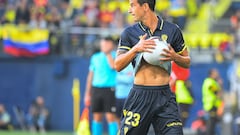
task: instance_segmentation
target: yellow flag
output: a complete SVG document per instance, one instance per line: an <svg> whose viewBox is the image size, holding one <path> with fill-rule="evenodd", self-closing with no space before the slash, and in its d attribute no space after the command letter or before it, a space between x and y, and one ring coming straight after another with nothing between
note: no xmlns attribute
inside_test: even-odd
<svg viewBox="0 0 240 135"><path fill-rule="evenodd" d="M77 131L77 135L91 135L90 130L89 114L89 110L88 107L85 107L82 113L78 127Z"/></svg>

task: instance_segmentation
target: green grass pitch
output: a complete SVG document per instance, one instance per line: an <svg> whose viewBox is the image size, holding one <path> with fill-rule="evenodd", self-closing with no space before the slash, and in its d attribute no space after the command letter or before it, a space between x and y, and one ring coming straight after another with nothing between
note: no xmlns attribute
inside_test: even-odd
<svg viewBox="0 0 240 135"><path fill-rule="evenodd" d="M0 135L75 135L71 132L58 132L52 131L44 133L33 133L25 131L13 131L15 130L11 131L1 131L0 129Z"/></svg>

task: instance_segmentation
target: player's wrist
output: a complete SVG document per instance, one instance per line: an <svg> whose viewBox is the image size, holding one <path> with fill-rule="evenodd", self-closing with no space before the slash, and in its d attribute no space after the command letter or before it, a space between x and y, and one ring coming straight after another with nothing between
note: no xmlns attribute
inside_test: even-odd
<svg viewBox="0 0 240 135"><path fill-rule="evenodd" d="M131 50L132 53L135 54L139 53L138 48L136 46L138 45L135 45Z"/></svg>
<svg viewBox="0 0 240 135"><path fill-rule="evenodd" d="M180 62L178 61L179 59L179 57L182 57L180 55L176 54L177 55L173 55L172 60L172 61L176 62Z"/></svg>

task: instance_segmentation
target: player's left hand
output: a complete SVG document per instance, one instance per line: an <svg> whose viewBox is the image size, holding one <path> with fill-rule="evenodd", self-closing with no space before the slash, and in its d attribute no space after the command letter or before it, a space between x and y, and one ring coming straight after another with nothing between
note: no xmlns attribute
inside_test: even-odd
<svg viewBox="0 0 240 135"><path fill-rule="evenodd" d="M159 54L165 57L159 59L162 61L174 61L175 57L176 59L177 54L171 46L169 43L168 46L169 49L163 49L164 53Z"/></svg>

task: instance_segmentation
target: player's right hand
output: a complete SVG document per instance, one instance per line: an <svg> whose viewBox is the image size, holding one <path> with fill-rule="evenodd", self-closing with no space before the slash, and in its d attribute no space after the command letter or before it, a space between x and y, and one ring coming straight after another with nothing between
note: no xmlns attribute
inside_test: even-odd
<svg viewBox="0 0 240 135"><path fill-rule="evenodd" d="M147 38L147 34L143 34L145 35L141 36L139 41L134 47L136 50L136 52L151 52L149 53L153 52L151 50L155 48L156 44L153 39L145 39Z"/></svg>

